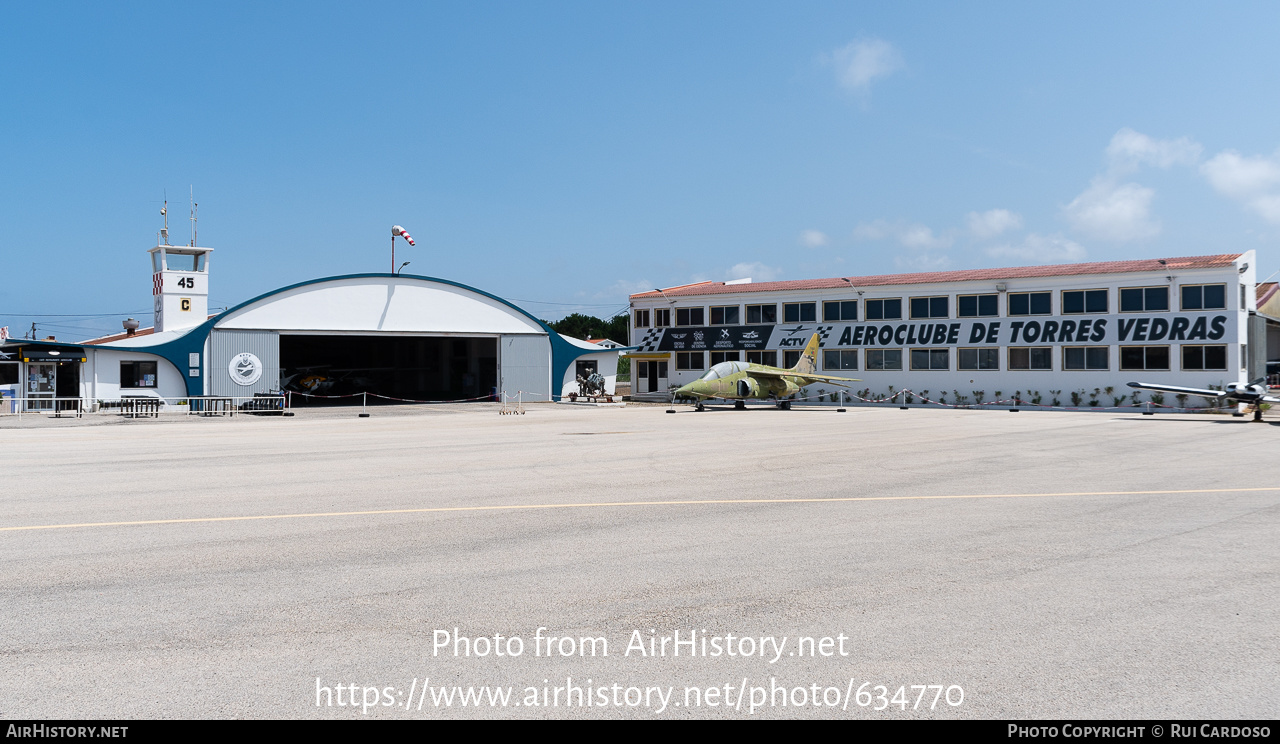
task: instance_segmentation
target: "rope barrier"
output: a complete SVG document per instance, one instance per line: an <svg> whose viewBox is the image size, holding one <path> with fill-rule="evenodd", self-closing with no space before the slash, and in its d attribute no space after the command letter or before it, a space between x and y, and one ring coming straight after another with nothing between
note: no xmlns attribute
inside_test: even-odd
<svg viewBox="0 0 1280 744"><path fill-rule="evenodd" d="M1237 407L1233 404L1226 406L1207 406L1199 408L1189 408L1163 404L1148 401L1117 406L1054 406L1050 404L1038 404L1016 398L1008 398L970 403L949 403L939 400L933 400L908 389L901 389L886 397L863 397L848 391L843 391L843 400L856 400L866 404L912 405L906 402L907 397L918 398L922 403L953 409L973 409L984 406L1006 406L1012 408L1036 408L1050 410L1073 411L1115 411L1123 409L1148 410L1152 407L1184 412L1217 411L1233 410ZM842 400L830 401L831 392L786 399L791 402L820 401L828 400L832 406L843 405ZM897 400L901 396L902 400Z"/></svg>

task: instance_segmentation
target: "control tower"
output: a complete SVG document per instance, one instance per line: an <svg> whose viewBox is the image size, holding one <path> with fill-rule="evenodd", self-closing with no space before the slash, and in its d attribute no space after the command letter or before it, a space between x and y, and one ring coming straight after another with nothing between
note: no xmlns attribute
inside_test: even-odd
<svg viewBox="0 0 1280 744"><path fill-rule="evenodd" d="M165 219L165 227L160 231L156 247L150 249L153 273L153 286L154 328L157 333L194 327L205 321L208 315L208 275L209 255L213 249L197 247L195 238L196 204L192 201L192 242L187 246L168 245L167 202L161 212Z"/></svg>

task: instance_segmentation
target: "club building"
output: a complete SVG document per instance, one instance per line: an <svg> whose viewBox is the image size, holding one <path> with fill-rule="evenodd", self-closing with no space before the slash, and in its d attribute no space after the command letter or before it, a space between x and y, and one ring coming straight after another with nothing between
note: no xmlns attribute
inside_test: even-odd
<svg viewBox="0 0 1280 744"><path fill-rule="evenodd" d="M820 335L819 371L861 379L850 388L882 394L906 388L934 399L945 391L948 398L1012 398L1016 390L1026 400L1039 393L1046 404L1056 396L1067 406L1072 392L1116 388L1116 396L1133 392L1124 383L1134 380L1205 388L1264 376L1268 362L1280 362L1280 301L1274 284L1255 287L1255 256L1252 251L1238 254L771 282L704 282L631 295L633 396L666 399L670 390L698 378L719 362L734 360L792 367L814 332ZM805 390L811 396L823 385L818 383Z"/></svg>
<svg viewBox="0 0 1280 744"><path fill-rule="evenodd" d="M104 403L142 397L164 398L163 406L182 405L195 395L240 399L287 390L314 395L349 396L363 392L408 401L495 400L502 394L528 402L553 400L577 390L577 375L603 374L608 394L614 391L619 350L563 336L510 302L476 288L437 278L379 273L328 277L282 287L210 316L207 311L211 249L197 247L161 245L150 250L155 324L140 330L136 321L122 334L79 343L9 339L0 344L0 393L4 393L3 410L58 410L62 405L91 410ZM294 404L336 399L293 395Z"/></svg>

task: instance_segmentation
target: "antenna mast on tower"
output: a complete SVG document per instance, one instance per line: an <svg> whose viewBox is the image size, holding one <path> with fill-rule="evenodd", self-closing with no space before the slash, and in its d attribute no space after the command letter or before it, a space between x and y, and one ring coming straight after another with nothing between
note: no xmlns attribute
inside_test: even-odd
<svg viewBox="0 0 1280 744"><path fill-rule="evenodd" d="M191 214L190 218L191 224L191 239L190 246L194 248L197 244L197 214L198 204L194 202L193 185L191 189L190 201L191 207L190 206Z"/></svg>

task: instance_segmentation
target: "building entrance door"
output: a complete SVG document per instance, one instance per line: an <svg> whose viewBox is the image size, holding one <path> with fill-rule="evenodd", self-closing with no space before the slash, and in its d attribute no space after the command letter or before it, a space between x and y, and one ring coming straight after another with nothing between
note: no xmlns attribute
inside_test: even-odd
<svg viewBox="0 0 1280 744"><path fill-rule="evenodd" d="M667 386L668 368L668 362L643 360L636 363L637 372L638 392L643 393L650 393L665 392Z"/></svg>
<svg viewBox="0 0 1280 744"><path fill-rule="evenodd" d="M52 363L28 363L27 367L26 410L35 411L53 410L53 401L56 391L56 373L57 365Z"/></svg>

